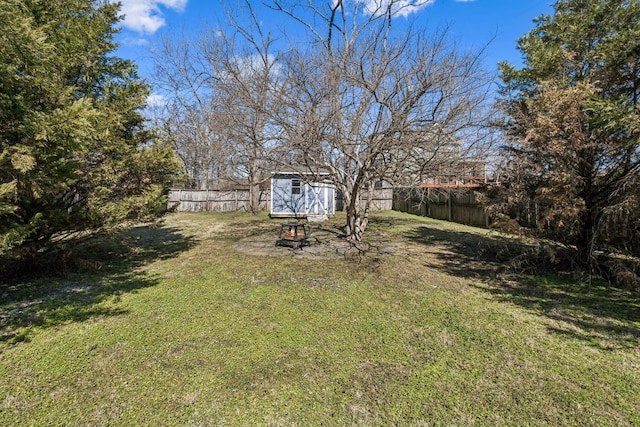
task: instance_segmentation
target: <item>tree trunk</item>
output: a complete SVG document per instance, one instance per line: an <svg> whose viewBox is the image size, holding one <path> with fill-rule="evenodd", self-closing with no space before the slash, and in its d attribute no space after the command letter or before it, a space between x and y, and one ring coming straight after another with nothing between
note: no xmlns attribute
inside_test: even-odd
<svg viewBox="0 0 640 427"><path fill-rule="evenodd" d="M261 176L260 159L258 149L254 153L254 158L252 161L251 169L249 175L249 211L253 214L259 213L260 209L260 182Z"/></svg>
<svg viewBox="0 0 640 427"><path fill-rule="evenodd" d="M580 217L579 229L576 241L576 245L578 260L578 264L583 267L589 267L593 262L593 253L596 221L591 209L587 209Z"/></svg>
<svg viewBox="0 0 640 427"><path fill-rule="evenodd" d="M347 240L351 242L361 242L363 235L368 223L369 215L369 209L370 203L366 202L363 210L359 211L358 201L358 197L352 194L345 197L346 205L346 217L347 223L345 229L345 235Z"/></svg>
<svg viewBox="0 0 640 427"><path fill-rule="evenodd" d="M366 224L360 216L358 212L347 212L347 224L345 229L346 239L351 242L357 242L361 241L364 231L366 227Z"/></svg>
<svg viewBox="0 0 640 427"><path fill-rule="evenodd" d="M253 214L259 213L260 209L260 188L258 180L251 180L249 188L249 211Z"/></svg>

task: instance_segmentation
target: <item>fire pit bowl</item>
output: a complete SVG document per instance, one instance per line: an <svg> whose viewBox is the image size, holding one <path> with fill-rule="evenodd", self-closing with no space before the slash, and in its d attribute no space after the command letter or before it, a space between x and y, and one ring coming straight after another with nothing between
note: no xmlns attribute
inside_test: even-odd
<svg viewBox="0 0 640 427"><path fill-rule="evenodd" d="M298 222L289 222L281 224L279 238L276 242L276 246L287 246L296 249L305 246L309 246L308 235L306 225Z"/></svg>

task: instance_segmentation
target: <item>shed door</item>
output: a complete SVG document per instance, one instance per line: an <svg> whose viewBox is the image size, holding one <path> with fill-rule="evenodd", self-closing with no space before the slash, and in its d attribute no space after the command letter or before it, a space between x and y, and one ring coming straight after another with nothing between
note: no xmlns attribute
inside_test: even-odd
<svg viewBox="0 0 640 427"><path fill-rule="evenodd" d="M327 214L327 187L320 185L308 184L306 194L306 213L313 215L320 215Z"/></svg>

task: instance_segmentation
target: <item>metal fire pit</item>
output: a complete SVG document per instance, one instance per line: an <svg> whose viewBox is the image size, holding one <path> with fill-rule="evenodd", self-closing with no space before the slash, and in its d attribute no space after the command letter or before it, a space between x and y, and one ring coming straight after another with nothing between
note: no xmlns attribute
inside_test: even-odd
<svg viewBox="0 0 640 427"><path fill-rule="evenodd" d="M306 226L304 224L296 222L282 223L279 238L276 242L276 246L285 246L293 248L299 248L305 246L309 246L308 235Z"/></svg>

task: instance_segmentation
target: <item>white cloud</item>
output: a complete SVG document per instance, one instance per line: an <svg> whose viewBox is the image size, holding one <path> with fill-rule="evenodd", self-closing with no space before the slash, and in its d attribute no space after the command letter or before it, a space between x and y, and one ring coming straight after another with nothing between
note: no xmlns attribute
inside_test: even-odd
<svg viewBox="0 0 640 427"><path fill-rule="evenodd" d="M147 101L147 107L151 108L156 107L162 107L166 105L167 103L167 98L164 96L160 94L155 93L151 93L147 98L146 103Z"/></svg>
<svg viewBox="0 0 640 427"><path fill-rule="evenodd" d="M125 17L123 21L123 26L129 29L140 33L151 34L156 31L166 23L161 7L174 10L180 12L184 10L188 0L121 0L122 5L121 12Z"/></svg>
<svg viewBox="0 0 640 427"><path fill-rule="evenodd" d="M386 13L390 5L391 7L391 11L394 16L401 16L405 18L414 13L416 13L429 6L435 3L435 0L359 0L364 6L368 14L375 15L380 15Z"/></svg>
<svg viewBox="0 0 640 427"><path fill-rule="evenodd" d="M128 37L124 37L122 40L121 44L124 46L135 47L146 47L150 45L150 41L148 39L142 38Z"/></svg>

